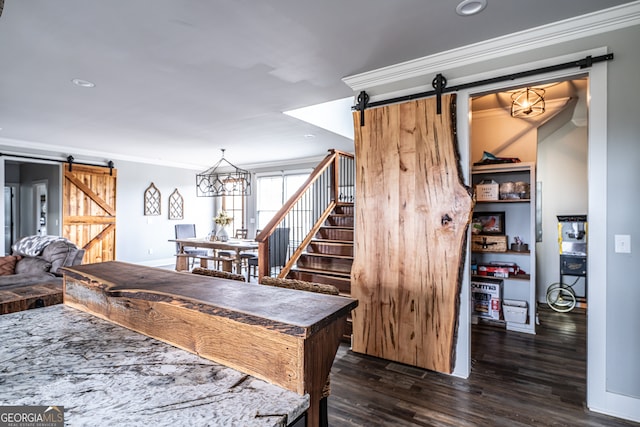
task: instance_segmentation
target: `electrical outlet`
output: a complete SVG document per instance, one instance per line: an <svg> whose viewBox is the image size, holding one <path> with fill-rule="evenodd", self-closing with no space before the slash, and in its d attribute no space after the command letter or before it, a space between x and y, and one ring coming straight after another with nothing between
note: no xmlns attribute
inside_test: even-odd
<svg viewBox="0 0 640 427"><path fill-rule="evenodd" d="M151 248L148 249L148 254L151 254L149 255L153 254L153 249Z"/></svg>
<svg viewBox="0 0 640 427"><path fill-rule="evenodd" d="M615 246L615 252L618 253L631 253L631 244L630 235L616 235L614 236Z"/></svg>

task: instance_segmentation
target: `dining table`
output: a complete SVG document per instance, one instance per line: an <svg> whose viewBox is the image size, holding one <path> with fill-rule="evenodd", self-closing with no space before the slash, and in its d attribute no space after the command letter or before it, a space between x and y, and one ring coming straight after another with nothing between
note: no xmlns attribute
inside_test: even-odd
<svg viewBox="0 0 640 427"><path fill-rule="evenodd" d="M179 249L176 255L176 271L188 271L188 263L189 254L185 252L185 248L196 248L211 249L215 252L210 256L196 256L199 258L201 267L207 267L210 260L219 261L223 261L223 270L228 271L232 271L232 265L235 264L238 274L241 270L241 260L240 253L247 251L256 251L258 248L258 242L251 239L230 239L226 241L214 240L207 238L175 238L168 241L179 244ZM235 252L235 257L231 259L219 257L215 254L219 251L230 251Z"/></svg>

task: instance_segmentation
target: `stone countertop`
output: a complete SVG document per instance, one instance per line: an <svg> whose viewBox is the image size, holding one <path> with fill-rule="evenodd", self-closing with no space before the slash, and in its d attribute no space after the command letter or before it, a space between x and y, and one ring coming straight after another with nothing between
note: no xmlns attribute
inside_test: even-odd
<svg viewBox="0 0 640 427"><path fill-rule="evenodd" d="M286 426L305 412L309 405L309 395L302 396L140 334L63 305L48 307L0 316L0 405L56 405L65 407L65 425L114 425L271 426Z"/></svg>

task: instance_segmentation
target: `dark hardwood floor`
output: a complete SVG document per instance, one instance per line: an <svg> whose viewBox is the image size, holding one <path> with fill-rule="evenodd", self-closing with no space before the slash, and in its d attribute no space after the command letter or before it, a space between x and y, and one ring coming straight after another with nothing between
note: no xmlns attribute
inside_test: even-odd
<svg viewBox="0 0 640 427"><path fill-rule="evenodd" d="M535 335L516 333L485 325L474 326L472 338L472 373L467 380L415 368L351 352L347 343L340 346L331 373L331 395L329 399L329 426L591 426L639 426L639 424L591 412L586 409L586 316L583 310L562 314L541 306L539 310L540 324Z"/></svg>

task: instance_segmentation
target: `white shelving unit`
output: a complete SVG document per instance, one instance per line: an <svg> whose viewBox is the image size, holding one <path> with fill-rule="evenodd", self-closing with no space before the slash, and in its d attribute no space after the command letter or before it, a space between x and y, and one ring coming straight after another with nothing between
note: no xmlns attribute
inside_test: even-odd
<svg viewBox="0 0 640 427"><path fill-rule="evenodd" d="M507 237L507 250L513 241L515 236L519 236L529 247L529 252L518 252L508 250L504 252L472 252L472 256L478 263L494 261L503 262L514 262L528 274L516 277L503 278L503 299L527 301L528 309L526 323L504 322L507 330L516 331L535 334L536 318L536 282L535 275L536 271L535 238L535 191L536 187L535 168L535 163L528 162L473 166L471 173L473 186L485 180L493 180L498 183L523 181L529 183L530 191L530 199L518 199L487 201L477 201L473 212L505 212L505 233Z"/></svg>

